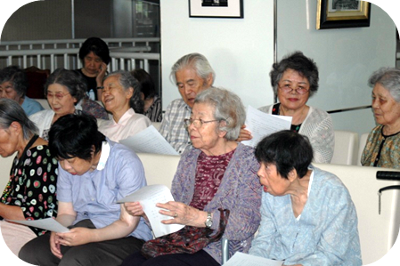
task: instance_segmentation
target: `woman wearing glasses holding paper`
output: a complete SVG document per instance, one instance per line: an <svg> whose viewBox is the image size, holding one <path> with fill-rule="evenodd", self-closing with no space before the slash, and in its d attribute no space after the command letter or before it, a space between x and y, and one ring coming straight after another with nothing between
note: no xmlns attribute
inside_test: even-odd
<svg viewBox="0 0 400 266"><path fill-rule="evenodd" d="M45 85L44 91L51 109L52 110L44 110L34 114L29 117L36 125L39 129L39 136L48 141L48 132L50 129L51 125L61 117L67 114L76 114L83 112L90 114L98 118L108 119L108 116L104 108L99 104L91 100L87 97L85 92L86 88L86 84L80 75L73 71L60 68L54 71L49 77Z"/></svg>
<svg viewBox="0 0 400 266"><path fill-rule="evenodd" d="M296 52L285 57L278 63L273 64L270 74L272 87L275 95L277 95L279 102L272 105L259 108L260 111L275 115L292 116L292 122L291 130L292 130L308 137L314 150L314 162L319 163L330 163L333 155L334 147L334 132L332 120L330 116L326 111L307 105L308 99L316 93L318 89L318 82L319 78L318 69L315 63L312 59L306 57L300 52ZM251 139L251 133L243 128L238 139L239 141Z"/></svg>
<svg viewBox="0 0 400 266"><path fill-rule="evenodd" d="M47 142L38 136L37 128L32 121L30 121L22 108L16 101L9 99L0 99L0 157L6 157L15 156L11 166L10 177L0 199L0 220L37 220L46 218L55 217L57 212L56 188L58 163L56 159L51 153ZM5 221L0 221L1 231L5 242L12 252L17 255L21 247L30 240L46 233L46 231L41 229L26 226ZM9 169L2 169L3 172Z"/></svg>
<svg viewBox="0 0 400 266"><path fill-rule="evenodd" d="M259 165L255 158L253 148L236 142L241 127L245 119L245 110L238 96L226 90L217 88L209 88L196 96L190 118L185 120L193 147L183 153L171 187L171 191L175 201L165 202L157 204L161 213L171 218L160 222L167 224L183 224L185 228L175 233L145 243L141 251L133 254L124 261L123 266L156 265L221 265L221 242L216 239L212 242L195 244L199 236L206 237L198 232L208 228L211 235L222 235L230 241L230 255L238 251L245 252L249 250L251 240L259 225L260 219L260 206L261 188L256 175ZM126 203L125 207L132 216L145 216L140 203ZM176 241L170 241L171 238L180 239L186 239L190 250L182 251L182 247L177 248ZM223 212L218 209L230 211L227 224ZM199 233L192 237L185 233L189 230Z"/></svg>

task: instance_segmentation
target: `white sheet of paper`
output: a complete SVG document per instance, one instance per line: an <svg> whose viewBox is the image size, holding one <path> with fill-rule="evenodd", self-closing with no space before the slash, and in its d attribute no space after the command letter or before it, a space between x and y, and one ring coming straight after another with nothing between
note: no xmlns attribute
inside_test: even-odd
<svg viewBox="0 0 400 266"><path fill-rule="evenodd" d="M118 142L129 147L137 153L151 153L169 155L180 155L165 139L152 124L150 126L136 134Z"/></svg>
<svg viewBox="0 0 400 266"><path fill-rule="evenodd" d="M70 230L66 227L65 227L55 220L56 219L50 218L44 218L46 219L33 220L29 221L25 220L8 220L8 221L17 223L33 227L35 227L55 232L64 233L69 231Z"/></svg>
<svg viewBox="0 0 400 266"><path fill-rule="evenodd" d="M252 255L243 253L241 252L237 252L222 266L281 266L283 263L283 261L278 261Z"/></svg>
<svg viewBox="0 0 400 266"><path fill-rule="evenodd" d="M290 129L291 125L292 117L286 116L274 115L268 114L252 107L253 106L248 106L246 114L246 119L245 123L246 125L246 129L252 133L253 139L246 141L242 141L243 144L254 147L266 136L281 130Z"/></svg>
<svg viewBox="0 0 400 266"><path fill-rule="evenodd" d="M118 203L131 202L140 202L146 215L147 216L152 227L153 232L156 238L158 237L175 232L183 228L185 225L176 224L172 224L168 225L161 223L161 220L165 220L172 219L172 217L163 215L159 213L160 208L156 207L156 203L165 203L169 201L174 201L173 197L168 187L164 185L150 185L145 187L118 201Z"/></svg>

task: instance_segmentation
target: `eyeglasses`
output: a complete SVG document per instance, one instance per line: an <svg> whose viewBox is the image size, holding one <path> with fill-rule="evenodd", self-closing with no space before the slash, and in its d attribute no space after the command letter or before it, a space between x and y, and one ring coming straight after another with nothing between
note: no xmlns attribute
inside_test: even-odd
<svg viewBox="0 0 400 266"><path fill-rule="evenodd" d="M293 88L288 84L284 84L286 85L278 85L278 88L282 90L285 93L290 93L294 90L300 95L302 95L306 94L309 90L310 89L303 87Z"/></svg>
<svg viewBox="0 0 400 266"><path fill-rule="evenodd" d="M67 95L71 93L66 93L58 92L56 93L47 93L46 95L47 99L50 99L55 97L56 99L61 100Z"/></svg>
<svg viewBox="0 0 400 266"><path fill-rule="evenodd" d="M214 122L219 122L222 120L220 119L213 120L207 121L205 121L201 119L195 119L189 118L191 119L184 119L184 124L185 122L186 127L189 127L192 123L195 128L200 128L204 125L203 124Z"/></svg>

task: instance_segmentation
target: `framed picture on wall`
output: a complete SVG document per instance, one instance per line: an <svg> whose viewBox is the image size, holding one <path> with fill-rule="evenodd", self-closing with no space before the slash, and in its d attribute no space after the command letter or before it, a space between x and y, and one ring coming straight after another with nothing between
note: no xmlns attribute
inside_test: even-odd
<svg viewBox="0 0 400 266"><path fill-rule="evenodd" d="M189 0L189 17L217 18L243 18L243 0Z"/></svg>
<svg viewBox="0 0 400 266"><path fill-rule="evenodd" d="M351 0L318 0L316 22L316 30L323 29L339 28L354 27L369 27L370 23L371 4L365 1Z"/></svg>

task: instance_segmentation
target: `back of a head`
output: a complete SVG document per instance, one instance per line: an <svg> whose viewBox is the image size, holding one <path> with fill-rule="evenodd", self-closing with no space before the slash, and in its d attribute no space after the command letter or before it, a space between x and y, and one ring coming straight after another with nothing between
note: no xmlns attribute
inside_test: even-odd
<svg viewBox="0 0 400 266"><path fill-rule="evenodd" d="M13 122L16 122L20 124L22 129L23 134L23 138L26 140L30 139L34 134L38 134L38 129L34 123L28 118L25 112L19 104L13 100L5 98L1 98L0 101L0 128L4 129L8 129Z"/></svg>
<svg viewBox="0 0 400 266"><path fill-rule="evenodd" d="M87 55L91 52L100 57L104 63L108 65L111 60L109 53L109 49L107 44L100 38L96 37L91 37L85 40L85 41L80 48L79 53L79 58L83 61L86 55Z"/></svg>
<svg viewBox="0 0 400 266"><path fill-rule="evenodd" d="M27 76L23 69L17 66L10 66L3 68L0 72L0 83L8 82L12 82L14 90L17 92L20 97L24 97L26 95L28 87L28 81Z"/></svg>
<svg viewBox="0 0 400 266"><path fill-rule="evenodd" d="M83 79L83 77L76 72L72 70L68 70L63 68L57 68L54 72L50 74L45 84L44 89L45 94L47 95L48 87L53 84L59 84L66 87L73 98L74 97L78 102L86 96L87 87L86 83Z"/></svg>
<svg viewBox="0 0 400 266"><path fill-rule="evenodd" d="M175 85L176 83L176 78L175 74L179 71L186 68L191 68L195 70L198 76L205 80L209 77L210 73L212 76L212 81L211 85L212 85L215 79L215 73L210 64L205 56L199 53L193 53L182 56L172 67L171 70L170 77L174 83Z"/></svg>
<svg viewBox="0 0 400 266"><path fill-rule="evenodd" d="M307 137L290 130L283 130L271 134L263 138L257 145L255 151L255 156L260 163L271 163L276 165L278 171L283 177L287 177L288 173L294 168L298 173L301 178L306 174L308 167L312 161L313 157L313 149Z"/></svg>
<svg viewBox="0 0 400 266"><path fill-rule="evenodd" d="M86 160L91 160L93 152L96 153L101 150L102 143L105 139L105 137L98 129L96 118L83 112L82 114L70 114L60 117L52 126L49 132L49 147L52 154L59 159L66 159L76 157Z"/></svg>
<svg viewBox="0 0 400 266"><path fill-rule="evenodd" d="M144 99L153 98L156 94L155 86L152 78L150 74L148 73L143 69L136 69L131 72L131 73L139 82L141 86L141 91L144 95Z"/></svg>

